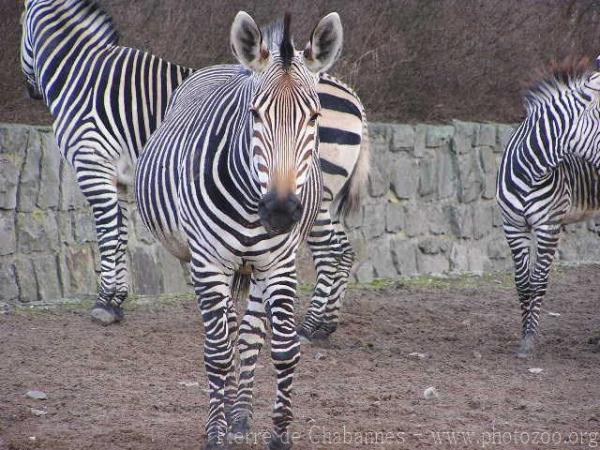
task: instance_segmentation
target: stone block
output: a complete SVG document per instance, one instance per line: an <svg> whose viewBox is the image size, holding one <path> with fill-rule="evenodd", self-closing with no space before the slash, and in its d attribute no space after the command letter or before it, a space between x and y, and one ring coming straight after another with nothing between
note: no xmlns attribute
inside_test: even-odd
<svg viewBox="0 0 600 450"><path fill-rule="evenodd" d="M425 216L423 208L419 204L411 203L406 205L405 232L408 237L412 237L419 236L425 233L427 229L426 224L429 222Z"/></svg>
<svg viewBox="0 0 600 450"><path fill-rule="evenodd" d="M425 209L424 215L427 219L429 228L429 232L433 235L444 235L449 233L450 229L450 224L447 216L444 211L443 207L437 203L433 203L428 205Z"/></svg>
<svg viewBox="0 0 600 450"><path fill-rule="evenodd" d="M75 242L74 235L74 225L73 227L74 220L72 212L63 211L59 211L56 215L57 219L59 239L62 244L72 244Z"/></svg>
<svg viewBox="0 0 600 450"><path fill-rule="evenodd" d="M64 270L61 269L61 275L62 283L64 287L65 295L69 296L90 295L95 295L97 292L97 278L95 263L94 245L85 244L66 247L64 255L64 262L61 266Z"/></svg>
<svg viewBox="0 0 600 450"><path fill-rule="evenodd" d="M53 208L58 207L60 198L60 170L61 156L55 142L54 136L51 132L40 133L42 158L41 159L40 182L40 187L37 199L37 206L42 209Z"/></svg>
<svg viewBox="0 0 600 450"><path fill-rule="evenodd" d="M414 158L401 154L399 154L390 160L391 172L390 177L391 187L396 196L400 199L413 199L415 196L417 191L419 179L419 174L417 162Z"/></svg>
<svg viewBox="0 0 600 450"><path fill-rule="evenodd" d="M471 210L468 205L451 205L445 208L451 227L452 233L459 238L470 238L473 234L473 219Z"/></svg>
<svg viewBox="0 0 600 450"><path fill-rule="evenodd" d="M77 183L74 170L62 159L60 167L60 177L61 181L60 188L60 197L59 206L61 210L67 210L85 208L89 208L89 204L83 195Z"/></svg>
<svg viewBox="0 0 600 450"><path fill-rule="evenodd" d="M480 198L483 191L484 183L484 176L478 152L475 148L470 154L460 155L457 156L456 161L458 172L458 187L459 201L463 203L470 203Z"/></svg>
<svg viewBox="0 0 600 450"><path fill-rule="evenodd" d="M133 232L131 237L138 242L142 242L146 244L154 244L155 240L151 232L146 226L143 221L137 209L131 210L130 219L130 223L134 226L130 227Z"/></svg>
<svg viewBox="0 0 600 450"><path fill-rule="evenodd" d="M492 228L492 216L490 213L490 209L488 205L480 202L473 205L473 237L476 239L480 239L484 237L491 232Z"/></svg>
<svg viewBox="0 0 600 450"><path fill-rule="evenodd" d="M457 176L454 159L452 156L448 147L441 147L436 153L436 159L435 163L437 172L437 193L439 199L444 199L456 196L457 184Z"/></svg>
<svg viewBox="0 0 600 450"><path fill-rule="evenodd" d="M82 211L76 211L73 213L74 221L74 231L75 241L78 243L94 242L97 241L97 237L96 232L94 219L91 210L84 210Z"/></svg>
<svg viewBox="0 0 600 450"><path fill-rule="evenodd" d="M15 209L17 202L17 196L19 172L18 159L16 154L6 155L0 153L0 209Z"/></svg>
<svg viewBox="0 0 600 450"><path fill-rule="evenodd" d="M372 250L370 256L371 262L373 266L375 277L385 279L392 279L396 278L398 274L393 261L391 252L389 239L382 239Z"/></svg>
<svg viewBox="0 0 600 450"><path fill-rule="evenodd" d="M17 301L19 297L19 289L16 281L15 270L15 265L11 262L0 262L0 302L13 303Z"/></svg>
<svg viewBox="0 0 600 450"><path fill-rule="evenodd" d="M354 273L354 277L358 283L368 283L374 280L374 269L372 264L370 260L366 260L361 262L360 262Z"/></svg>
<svg viewBox="0 0 600 450"><path fill-rule="evenodd" d="M157 250L157 263L162 272L162 276L164 281L163 292L170 293L178 293L189 292L192 286L188 286L185 272L181 262L161 246L159 246Z"/></svg>
<svg viewBox="0 0 600 450"><path fill-rule="evenodd" d="M504 238L497 238L489 241L487 248L487 252L489 259L496 260L502 260L506 259L510 257L510 250L508 244Z"/></svg>
<svg viewBox="0 0 600 450"><path fill-rule="evenodd" d="M419 274L442 274L447 273L450 269L449 257L444 254L425 254L417 251L417 268Z"/></svg>
<svg viewBox="0 0 600 450"><path fill-rule="evenodd" d="M409 151L414 148L415 140L415 131L413 125L398 124L400 125L391 125L392 134L391 141L390 150L394 152L401 151Z"/></svg>
<svg viewBox="0 0 600 450"><path fill-rule="evenodd" d="M436 175L437 169L435 165L435 160L432 158L427 158L425 157L419 161L419 178L418 191L420 196L426 198L431 198L435 192L437 185Z"/></svg>
<svg viewBox="0 0 600 450"><path fill-rule="evenodd" d="M31 259L24 256L22 256L15 261L16 278L20 293L19 301L26 302L38 301L38 287L33 265Z"/></svg>
<svg viewBox="0 0 600 450"><path fill-rule="evenodd" d="M455 242L451 248L449 261L450 263L450 270L453 272L464 272L469 270L468 251L468 244L465 243Z"/></svg>
<svg viewBox="0 0 600 450"><path fill-rule="evenodd" d="M406 214L404 206L402 204L395 202L389 202L386 206L386 231L393 233L400 231L405 228Z"/></svg>
<svg viewBox="0 0 600 450"><path fill-rule="evenodd" d="M36 207L36 202L40 187L40 173L42 152L40 134L32 129L26 150L24 163L21 170L19 184L17 209L21 212L32 212Z"/></svg>
<svg viewBox="0 0 600 450"><path fill-rule="evenodd" d="M469 246L468 251L469 271L475 273L480 274L484 272L484 269L487 258L484 251L477 247Z"/></svg>
<svg viewBox="0 0 600 450"><path fill-rule="evenodd" d="M0 256L8 255L14 253L16 250L15 215L14 211L6 210L0 210Z"/></svg>
<svg viewBox="0 0 600 450"><path fill-rule="evenodd" d="M454 134L454 127L446 125L445 126L439 125L428 125L426 131L425 146L429 148L435 148L444 146L448 146L451 141Z"/></svg>
<svg viewBox="0 0 600 450"><path fill-rule="evenodd" d="M50 301L62 298L62 291L59 279L58 267L59 267L58 261L56 255L44 255L36 257L32 259L38 290L38 296L40 301Z"/></svg>
<svg viewBox="0 0 600 450"><path fill-rule="evenodd" d="M478 125L470 122L454 121L453 124L454 128L454 132L451 144L452 151L458 155L463 155L471 153L473 148L474 140Z"/></svg>
<svg viewBox="0 0 600 450"><path fill-rule="evenodd" d="M497 125L497 142L494 150L498 153L503 153L510 140L516 129L517 126L500 124L501 125Z"/></svg>
<svg viewBox="0 0 600 450"><path fill-rule="evenodd" d="M164 293L164 282L163 275L161 271L155 254L157 250L153 247L146 246L142 247L137 247L132 249L129 261L131 261L131 281L136 294L153 295Z"/></svg>
<svg viewBox="0 0 600 450"><path fill-rule="evenodd" d="M418 243L418 247L421 253L428 255L434 255L442 253L448 253L450 249L451 245L450 241L442 239L431 238L427 238L422 240Z"/></svg>
<svg viewBox="0 0 600 450"><path fill-rule="evenodd" d="M494 124L487 124L483 123L485 124L480 124L478 131L476 135L475 144L477 146L485 146L490 147L490 150L496 146L497 138L497 126Z"/></svg>
<svg viewBox="0 0 600 450"><path fill-rule="evenodd" d="M371 143L371 169L369 175L369 194L374 197L379 197L384 195L389 191L390 177L390 154L388 148L388 144L376 143Z"/></svg>
<svg viewBox="0 0 600 450"><path fill-rule="evenodd" d="M416 249L416 245L407 239L392 238L390 243L392 259L398 273L403 276L411 276L417 274Z"/></svg>
<svg viewBox="0 0 600 450"><path fill-rule="evenodd" d="M413 153L414 156L418 158L422 157L426 151L426 140L427 130L428 126L424 124L419 124L415 126L415 143Z"/></svg>
<svg viewBox="0 0 600 450"><path fill-rule="evenodd" d="M27 146L27 144L31 127L26 126L6 124L2 124L0 128L0 153L22 153Z"/></svg>
<svg viewBox="0 0 600 450"><path fill-rule="evenodd" d="M364 237L368 240L378 237L385 233L386 224L385 217L386 207L386 203L380 202L380 203L364 205L364 216L363 231Z"/></svg>
<svg viewBox="0 0 600 450"><path fill-rule="evenodd" d="M42 211L37 209L30 213L17 213L16 223L17 231L17 247L19 252L24 253L48 251L56 251L58 248L58 232L56 214L51 211Z"/></svg>

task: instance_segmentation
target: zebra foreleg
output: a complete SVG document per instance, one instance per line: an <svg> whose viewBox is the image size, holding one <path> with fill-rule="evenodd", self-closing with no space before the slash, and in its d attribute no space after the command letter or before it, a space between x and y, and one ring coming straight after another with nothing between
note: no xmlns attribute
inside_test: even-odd
<svg viewBox="0 0 600 450"><path fill-rule="evenodd" d="M530 280L530 255L531 237L530 230L515 227L505 224L504 227L505 235L511 251L514 265L514 278L521 310L523 337L521 344L521 348L518 353L519 356L526 356L532 347L533 341L530 339L524 340L525 336L524 332L528 318L531 299Z"/></svg>
<svg viewBox="0 0 600 450"><path fill-rule="evenodd" d="M209 396L209 407L206 425L207 440L206 449L222 449L227 448L225 437L227 430L227 421L225 413L225 387L227 379L231 376L230 372L234 370L232 337L229 328L228 306L230 301L230 276L223 273L220 268L202 262L194 254L191 264L193 282L203 320L205 332L204 351L204 362L208 380Z"/></svg>
<svg viewBox="0 0 600 450"><path fill-rule="evenodd" d="M551 225L541 228L535 229L536 241L536 260L529 278L530 282L531 299L528 306L528 310L523 318L523 337L519 354L524 355L530 354L534 347L534 342L539 330L539 325L540 315L543 299L546 293L550 271L558 246L560 234L560 227Z"/></svg>
<svg viewBox="0 0 600 450"><path fill-rule="evenodd" d="M349 241L346 233L343 227L338 221L334 221L333 225L335 229L337 241L339 243L341 251L341 256L338 263L326 309L324 319L320 327L315 333L313 337L319 339L324 339L328 337L337 329L339 322L339 316L342 303L346 291L351 270L353 266L355 258L355 254Z"/></svg>
<svg viewBox="0 0 600 450"><path fill-rule="evenodd" d="M291 397L294 373L300 358L300 343L295 324L294 303L297 282L295 268L293 267L294 261L290 261L288 267L283 267L268 278L265 297L267 314L270 323L272 332L271 349L271 356L277 375L277 392L273 412L273 423L274 427L268 447L271 450L282 450L291 448L292 444L288 429L293 417L291 406Z"/></svg>
<svg viewBox="0 0 600 450"><path fill-rule="evenodd" d="M110 162L94 160L94 155L82 154L75 162L74 167L76 171L78 184L91 207L94 215L100 258L101 273L97 299L91 313L92 319L104 325L111 324L121 319L111 304L116 292L116 281L117 277L116 262L119 244L120 210L116 182L116 173L115 168Z"/></svg>
<svg viewBox="0 0 600 450"><path fill-rule="evenodd" d="M256 363L264 343L266 332L266 317L263 300L264 282L257 281L252 279L246 312L242 319L238 344L240 359L239 381L236 401L231 414L231 432L237 436L249 433L253 414L253 393Z"/></svg>
<svg viewBox="0 0 600 450"><path fill-rule="evenodd" d="M339 243L335 237L335 231L332 224L328 205L322 206L317 219L310 232L307 242L311 251L317 275L315 287L310 305L301 324L297 327L300 337L310 341L319 327L323 325L326 307L330 296L333 280L336 274L339 259L341 255Z"/></svg>
<svg viewBox="0 0 600 450"><path fill-rule="evenodd" d="M238 321L237 314L233 298L229 295L227 306L227 320L231 343L234 353L234 367L228 372L225 385L225 413L228 424L231 424L231 415L236 400L238 388L238 382L235 367L235 352L238 339Z"/></svg>

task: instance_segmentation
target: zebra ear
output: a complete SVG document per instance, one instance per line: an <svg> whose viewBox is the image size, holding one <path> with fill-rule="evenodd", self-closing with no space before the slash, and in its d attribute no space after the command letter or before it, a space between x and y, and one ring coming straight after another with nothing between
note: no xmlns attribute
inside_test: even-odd
<svg viewBox="0 0 600 450"><path fill-rule="evenodd" d="M317 73L327 71L336 61L341 51L343 39L343 30L340 18L337 12L333 12L321 19L312 32L310 40L304 51L304 56L305 62L311 71Z"/></svg>
<svg viewBox="0 0 600 450"><path fill-rule="evenodd" d="M593 72L588 78L585 84L586 86L587 87L591 89L596 91L600 91L600 72Z"/></svg>
<svg viewBox="0 0 600 450"><path fill-rule="evenodd" d="M230 37L232 52L239 62L247 68L253 71L260 72L264 70L268 63L270 54L266 44L263 40L261 31L250 15L243 11L239 11L236 16L231 27Z"/></svg>

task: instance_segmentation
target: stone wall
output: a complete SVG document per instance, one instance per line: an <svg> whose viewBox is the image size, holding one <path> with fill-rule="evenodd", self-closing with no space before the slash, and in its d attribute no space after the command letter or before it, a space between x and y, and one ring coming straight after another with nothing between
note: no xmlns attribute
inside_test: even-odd
<svg viewBox="0 0 600 450"><path fill-rule="evenodd" d="M496 170L501 153L513 129L507 125L455 122L450 125L401 125L376 123L371 125L372 170L362 211L347 221L350 239L360 255L354 278L361 283L377 278L394 278L411 275L493 271L511 269L511 263L494 198ZM30 302L93 296L96 291L98 257L91 213L75 182L72 170L61 158L49 128L14 125L0 125L0 303ZM130 213L130 241L129 252L133 293L148 294L190 292L182 266L154 241L140 221L129 193L125 193ZM600 252L592 224L570 225L561 246L560 259L573 262L600 260ZM310 281L312 265L304 250L300 263L302 281Z"/></svg>

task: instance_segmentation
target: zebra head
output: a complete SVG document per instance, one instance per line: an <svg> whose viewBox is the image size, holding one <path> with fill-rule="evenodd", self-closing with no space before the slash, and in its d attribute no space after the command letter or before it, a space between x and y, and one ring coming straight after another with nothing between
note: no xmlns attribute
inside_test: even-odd
<svg viewBox="0 0 600 450"><path fill-rule="evenodd" d="M37 81L37 78L35 74L33 45L31 37L31 7L30 9L31 0L25 0L25 8L21 16L21 24L22 30L20 54L21 68L24 75L28 93L31 99L42 99L41 90Z"/></svg>
<svg viewBox="0 0 600 450"><path fill-rule="evenodd" d="M251 128L251 171L260 188L258 211L261 222L270 234L286 233L301 218L303 207L300 199L303 187L318 155L317 123L321 108L316 89L320 73L333 65L341 51L343 31L338 13L327 14L314 28L309 42L303 52L295 50L290 34L290 15L286 14L283 22L271 27L263 34L252 18L242 11L237 14L231 29L231 44L234 55L242 65L251 71L255 81L253 95L248 108L248 118Z"/></svg>

